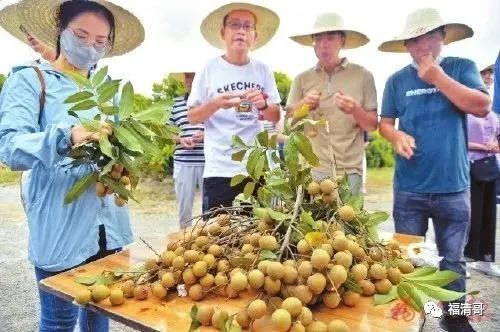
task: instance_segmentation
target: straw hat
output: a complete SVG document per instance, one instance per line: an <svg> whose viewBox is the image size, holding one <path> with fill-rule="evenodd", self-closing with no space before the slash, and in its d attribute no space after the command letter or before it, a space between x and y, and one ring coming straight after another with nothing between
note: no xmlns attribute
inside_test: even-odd
<svg viewBox="0 0 500 332"><path fill-rule="evenodd" d="M57 21L57 16L60 5L69 0L24 0L18 3L17 8L18 16L27 30L32 33L43 43L56 50L58 32ZM113 14L115 22L115 39L113 47L106 55L106 57L121 55L131 51L137 47L143 42L145 33L143 26L139 19L134 15L125 9L108 1L102 0L92 0L105 7Z"/></svg>
<svg viewBox="0 0 500 332"><path fill-rule="evenodd" d="M312 35L332 31L343 31L346 36L344 49L350 49L359 47L368 43L369 41L368 37L364 34L354 30L345 29L343 17L335 13L329 12L318 15L310 31L306 34L291 36L290 38L300 44L306 46L312 46L313 42Z"/></svg>
<svg viewBox="0 0 500 332"><path fill-rule="evenodd" d="M492 64L491 65L485 66L483 66L479 67L480 73L482 73L482 72L490 70L490 71L494 72L494 66L496 65Z"/></svg>
<svg viewBox="0 0 500 332"><path fill-rule="evenodd" d="M220 31L223 26L223 21L224 17L233 11L238 10L246 10L251 12L257 17L256 28L257 37L256 42L252 48L254 50L263 46L268 42L269 42L276 32L279 26L280 20L277 14L271 10L264 7L247 3L230 3L216 9L209 14L201 23L200 30L204 38L213 46L219 49L225 49L226 47L224 40L221 37Z"/></svg>
<svg viewBox="0 0 500 332"><path fill-rule="evenodd" d="M21 29L21 23L18 17L17 12L17 3L15 3L4 7L0 12L0 26L3 28L14 37L23 43L27 45L28 38L26 34Z"/></svg>
<svg viewBox="0 0 500 332"><path fill-rule="evenodd" d="M470 27L464 24L456 23L448 23L444 21L438 11L432 8L423 8L410 13L407 17L406 23L403 32L398 36L381 44L378 49L384 52L407 52L404 41L420 36L440 27L444 27L446 34L444 41L444 44L448 44L453 42L472 37L474 32Z"/></svg>

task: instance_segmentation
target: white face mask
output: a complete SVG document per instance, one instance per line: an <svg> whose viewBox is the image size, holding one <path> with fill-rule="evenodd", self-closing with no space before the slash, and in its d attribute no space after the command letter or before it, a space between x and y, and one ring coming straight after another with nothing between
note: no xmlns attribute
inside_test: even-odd
<svg viewBox="0 0 500 332"><path fill-rule="evenodd" d="M62 54L65 56L69 63L78 68L84 70L88 70L97 64L98 61L104 57L104 56L109 48L104 47L97 50L94 46L88 45L79 40L69 28L68 28L61 32L60 42Z"/></svg>

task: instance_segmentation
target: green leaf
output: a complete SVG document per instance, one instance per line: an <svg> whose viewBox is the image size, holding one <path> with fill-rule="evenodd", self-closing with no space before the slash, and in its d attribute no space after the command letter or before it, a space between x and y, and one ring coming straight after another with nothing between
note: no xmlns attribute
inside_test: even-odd
<svg viewBox="0 0 500 332"><path fill-rule="evenodd" d="M414 270L413 272L402 275L404 277L402 278L409 277L416 277L423 276L435 273L437 270L438 272L438 268L431 266L424 266Z"/></svg>
<svg viewBox="0 0 500 332"><path fill-rule="evenodd" d="M278 135L276 134L272 134L274 135L271 135L268 146L271 149L276 150L277 148L277 143Z"/></svg>
<svg viewBox="0 0 500 332"><path fill-rule="evenodd" d="M266 156L264 155L260 155L256 166L254 172L254 178L257 180L259 180L262 176L264 169L266 158Z"/></svg>
<svg viewBox="0 0 500 332"><path fill-rule="evenodd" d="M79 73L75 72L67 71L63 71L63 73L75 83L78 87L83 88L92 88L92 86L89 80L85 77Z"/></svg>
<svg viewBox="0 0 500 332"><path fill-rule="evenodd" d="M93 172L93 173L88 174L77 181L76 182L66 194L64 200L64 204L68 204L74 201L75 200L85 192L91 185L96 183L97 177L97 173Z"/></svg>
<svg viewBox="0 0 500 332"><path fill-rule="evenodd" d="M139 134L141 134L141 136L146 136L153 137L157 136L155 132L152 130L146 125L140 122L133 119L129 119L127 122L129 126L130 126Z"/></svg>
<svg viewBox="0 0 500 332"><path fill-rule="evenodd" d="M100 276L96 275L98 276L87 276L75 277L74 280L77 283L89 286L95 284L98 279Z"/></svg>
<svg viewBox="0 0 500 332"><path fill-rule="evenodd" d="M113 124L110 126L112 126L113 134L124 147L129 150L141 153L143 153L143 149L140 142L137 139L128 129L122 126Z"/></svg>
<svg viewBox="0 0 500 332"><path fill-rule="evenodd" d="M231 179L230 186L233 187L238 185L244 181L247 177L248 176L241 174L237 174L239 175L236 175Z"/></svg>
<svg viewBox="0 0 500 332"><path fill-rule="evenodd" d="M229 260L230 266L234 268L241 267L248 269L249 268L252 266L253 260L248 258L240 257L234 257Z"/></svg>
<svg viewBox="0 0 500 332"><path fill-rule="evenodd" d="M287 214L276 211L270 208L267 208L266 210L271 218L277 221L283 221L291 218L291 216Z"/></svg>
<svg viewBox="0 0 500 332"><path fill-rule="evenodd" d="M124 153L120 153L119 160L120 163L123 164L124 168L128 170L131 173L135 174L139 173L139 169L137 165L134 160L132 160L129 156Z"/></svg>
<svg viewBox="0 0 500 332"><path fill-rule="evenodd" d="M398 295L397 291L397 287L393 286L389 292L390 293L384 294L375 294L374 297L374 305L382 305L390 302L396 299Z"/></svg>
<svg viewBox="0 0 500 332"><path fill-rule="evenodd" d="M264 187L259 187L257 191L258 197L259 202L263 205L266 206L270 206L271 204L272 199L273 195L272 194L269 190Z"/></svg>
<svg viewBox="0 0 500 332"><path fill-rule="evenodd" d="M99 108L100 112L101 112L106 115L111 116L115 115L119 112L119 108L115 106L104 106L100 105Z"/></svg>
<svg viewBox="0 0 500 332"><path fill-rule="evenodd" d="M115 281L115 277L114 273L110 272L111 273L106 273L102 275L96 280L95 285L103 285L107 286L111 284L111 283Z"/></svg>
<svg viewBox="0 0 500 332"><path fill-rule="evenodd" d="M259 180L255 176L255 172L259 159L261 155L260 148L259 150L258 148L253 150L250 154L248 158L246 167L247 171L251 177L255 180Z"/></svg>
<svg viewBox="0 0 500 332"><path fill-rule="evenodd" d="M401 287L403 292L405 292L409 296L412 301L410 301L410 303L415 310L419 312L421 311L425 302L424 294L420 291L411 285L405 282L401 282L398 287Z"/></svg>
<svg viewBox="0 0 500 332"><path fill-rule="evenodd" d="M121 196L126 198L130 198L137 202L137 201L132 195L130 191L122 184L121 183L114 180L113 180L110 176L106 175L101 177L101 181L103 182L109 187L116 193L117 193Z"/></svg>
<svg viewBox="0 0 500 332"><path fill-rule="evenodd" d="M132 84L129 82L127 82L122 89L122 91L120 103L120 115L121 119L125 119L131 115L133 113L134 109L134 90Z"/></svg>
<svg viewBox="0 0 500 332"><path fill-rule="evenodd" d="M355 281L351 279L350 281L349 279L342 285L344 286L349 290L350 290L356 293L361 294L363 293L363 291L360 285Z"/></svg>
<svg viewBox="0 0 500 332"><path fill-rule="evenodd" d="M121 79L117 79L119 80L110 80L103 83L96 89L97 94L99 95L105 92L105 90L113 89L111 88L114 87L119 87L120 83L121 83Z"/></svg>
<svg viewBox="0 0 500 332"><path fill-rule="evenodd" d="M122 277L124 273L127 273L125 272L129 270L128 269L123 267L121 268L115 269L113 272L114 276L117 278L118 278Z"/></svg>
<svg viewBox="0 0 500 332"><path fill-rule="evenodd" d="M118 93L119 89L119 82L118 84L114 83L116 84L111 84L104 89L105 88L103 88L98 95L97 99L99 104L102 104L108 101L112 98ZM112 82L114 81L110 81L110 83Z"/></svg>
<svg viewBox="0 0 500 332"><path fill-rule="evenodd" d="M147 137L145 137L132 126L128 122L124 122L123 121L122 126L128 130L130 134L132 134L139 143L143 150L144 151L151 157L162 158L162 150L160 149L159 144Z"/></svg>
<svg viewBox="0 0 500 332"><path fill-rule="evenodd" d="M358 195L352 195L348 200L343 203L349 205L356 211L357 212L358 212L362 209L363 205L363 197Z"/></svg>
<svg viewBox="0 0 500 332"><path fill-rule="evenodd" d="M433 285L435 286L442 287L460 278L459 274L453 271L437 271L432 274L423 275L419 276L409 276L404 274L402 275L405 280L412 281L421 284Z"/></svg>
<svg viewBox="0 0 500 332"><path fill-rule="evenodd" d="M234 148L246 148L248 147L239 136L235 135L233 135L232 140L232 145L230 145Z"/></svg>
<svg viewBox="0 0 500 332"><path fill-rule="evenodd" d="M197 317L198 311L198 307L195 305L193 305L190 312L191 324L189 330L189 332L192 332L199 328L201 325L198 320Z"/></svg>
<svg viewBox="0 0 500 332"><path fill-rule="evenodd" d="M246 154L247 150L241 150L232 154L232 160L235 161L241 162Z"/></svg>
<svg viewBox="0 0 500 332"><path fill-rule="evenodd" d="M95 107L97 107L97 103L93 100L88 99L88 100L83 101L76 104L71 107L69 111L78 111L89 110Z"/></svg>
<svg viewBox="0 0 500 332"><path fill-rule="evenodd" d="M442 301L447 301L447 302L456 300L466 295L465 293L457 292L449 290L444 289L437 286L427 284L415 283L410 283L417 289L421 291L430 297ZM410 295L411 297L411 292Z"/></svg>
<svg viewBox="0 0 500 332"><path fill-rule="evenodd" d="M366 227L366 229L370 238L374 241L377 242L381 241L380 240L378 233L378 231L377 226L368 226L370 227Z"/></svg>
<svg viewBox="0 0 500 332"><path fill-rule="evenodd" d="M64 103L68 103L67 104L71 103L75 103L80 102L84 100L88 99L94 96L92 92L88 91L81 91L70 96L66 99L65 99Z"/></svg>
<svg viewBox="0 0 500 332"><path fill-rule="evenodd" d="M106 66L96 72L91 78L92 85L95 87L99 86L103 81L106 77L108 72L108 67Z"/></svg>
<svg viewBox="0 0 500 332"><path fill-rule="evenodd" d="M68 111L68 115L73 116L71 117L79 118L78 114L76 112L72 111Z"/></svg>
<svg viewBox="0 0 500 332"><path fill-rule="evenodd" d="M262 249L264 250L260 250L259 255L259 260L265 260L276 261L278 258L278 256L273 252L267 249Z"/></svg>
<svg viewBox="0 0 500 332"><path fill-rule="evenodd" d="M389 218L389 214L385 212L381 211L377 211L373 213L370 213L369 215L369 219L365 224L365 226L376 226L384 222Z"/></svg>
<svg viewBox="0 0 500 332"><path fill-rule="evenodd" d="M405 283L399 283L397 286L397 292L398 296L401 300L406 301L410 298L410 296L405 290L403 284Z"/></svg>
<svg viewBox="0 0 500 332"><path fill-rule="evenodd" d="M245 185L243 193L244 193L245 198L247 198L251 197L255 188L256 183L252 181L250 182L249 182Z"/></svg>
<svg viewBox="0 0 500 332"><path fill-rule="evenodd" d="M319 232L313 231L315 232L308 232L304 237L304 238L311 247L315 248L323 244L326 239L326 237L324 233L323 232Z"/></svg>
<svg viewBox="0 0 500 332"><path fill-rule="evenodd" d="M305 224L313 226L312 225L315 223L311 212L307 212L304 210L302 210L300 216L300 221Z"/></svg>
<svg viewBox="0 0 500 332"><path fill-rule="evenodd" d="M137 120L143 122L148 122L163 125L166 123L169 115L169 109L172 103L168 101L160 101L162 102L157 102L148 108L142 111L132 114L132 117Z"/></svg>
<svg viewBox="0 0 500 332"><path fill-rule="evenodd" d="M257 140L259 144L263 147L268 147L269 141L269 135L267 131L261 131L257 136Z"/></svg>
<svg viewBox="0 0 500 332"><path fill-rule="evenodd" d="M117 151L113 149L113 147L109 140L107 135L103 134L101 134L99 138L99 144L101 152L114 160L116 160L118 157Z"/></svg>
<svg viewBox="0 0 500 332"><path fill-rule="evenodd" d="M319 158L314 154L310 140L300 132L296 132L291 135L289 139L291 139L293 143L301 154L307 161L311 166L315 167L319 166Z"/></svg>
<svg viewBox="0 0 500 332"><path fill-rule="evenodd" d="M98 121L90 119L81 118L80 121L83 127L89 131L94 132L99 132L100 130L100 121Z"/></svg>
<svg viewBox="0 0 500 332"><path fill-rule="evenodd" d="M285 141L284 150L285 163L289 171L294 178L298 174L299 168L299 158L297 149L294 145L290 140Z"/></svg>

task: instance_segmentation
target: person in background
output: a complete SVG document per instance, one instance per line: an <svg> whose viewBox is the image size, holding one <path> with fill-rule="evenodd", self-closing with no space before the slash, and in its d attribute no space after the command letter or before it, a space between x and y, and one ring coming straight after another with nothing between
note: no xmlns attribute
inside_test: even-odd
<svg viewBox="0 0 500 332"><path fill-rule="evenodd" d="M244 191L245 182L235 186L230 186L231 178L238 174L247 174L245 162L232 161L232 154L236 151L232 146L232 135L237 135L246 143L251 143L261 130L260 120L266 120L275 123L279 121L280 115L279 107L280 99L273 74L267 65L249 57L249 52L265 45L275 33L279 24L279 19L275 12L263 7L246 3L229 3L213 11L203 20L200 29L204 37L209 43L217 48L224 50L224 54L210 60L203 69L197 72L194 79L191 93L188 99L188 119L191 124L204 123L205 137L204 143L205 155L204 184L205 212L214 208L231 206L236 196Z"/></svg>
<svg viewBox="0 0 500 332"><path fill-rule="evenodd" d="M498 180L493 179L487 180L475 177L471 171L471 224L469 232L467 245L465 247L465 256L474 261L467 266L492 276L500 277L500 268L495 265L496 214L496 184ZM486 117L482 118L476 117L469 114L467 117L469 159L471 163L471 170L474 166L474 163L486 157L493 156L499 156L500 151L497 137L500 133L499 121L498 116L491 111ZM481 70L480 73L487 90L490 88L493 82L493 64Z"/></svg>
<svg viewBox="0 0 500 332"><path fill-rule="evenodd" d="M351 62L345 57L340 56L340 50L361 47L370 41L364 34L346 28L342 17L335 13L324 13L318 16L311 30L305 34L289 37L294 41L305 46L313 47L316 57L318 61L315 66L299 74L293 81L287 101L287 107L288 117L295 110L305 104L309 105L311 111L310 116L314 121L324 117L328 122L328 128L320 125L306 129L306 134L310 137L313 148L320 161L319 167L314 167L311 173L315 181L320 181L332 175L331 166L335 161L336 171L339 175L347 174L351 193L358 196L361 192L362 182L364 148L363 131L374 131L377 127L377 100L375 84L372 73L360 65Z"/></svg>
<svg viewBox="0 0 500 332"><path fill-rule="evenodd" d="M179 225L182 230L191 226L192 212L193 203L197 186L201 191L203 187L204 153L203 147L204 133L203 124L191 125L187 118L187 102L195 73L193 72L179 73L186 89L186 93L174 99L174 102L170 116L170 123L175 125L180 128L179 134L175 139L177 143L173 158L174 162L173 176L175 188L176 199L179 212Z"/></svg>

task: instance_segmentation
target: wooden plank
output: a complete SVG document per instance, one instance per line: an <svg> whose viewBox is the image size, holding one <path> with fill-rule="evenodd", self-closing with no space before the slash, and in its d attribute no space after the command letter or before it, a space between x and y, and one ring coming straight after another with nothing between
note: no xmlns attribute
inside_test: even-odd
<svg viewBox="0 0 500 332"><path fill-rule="evenodd" d="M190 315L191 308L194 304L203 305L209 305L227 310L229 314L235 314L255 298L255 293L249 291L242 294L237 299L227 299L212 295L197 303L187 298L178 297L173 291L169 291L166 300L159 300L150 295L146 301L140 301L133 299L126 299L125 303L119 306L112 306L108 299L98 303L90 303L87 307L91 310L102 313L119 322L141 331L188 331L191 322ZM391 310L399 302L393 302L386 305L373 307L372 302L372 297L362 297L360 302L354 307L341 306L332 310L321 305L313 306L314 317L328 323L334 319L343 319L349 326L352 331L374 332L379 331L418 331L419 323L419 315L417 314L400 317L393 319ZM141 243L136 243L128 249L64 273L40 281L40 287L45 290L65 299L72 301L79 290L84 289L86 286L75 283L73 278L77 275L95 275L107 271L113 271L119 268L125 268L138 264L148 258L153 258L154 254ZM274 330L269 325L269 318L264 318L254 322L253 330L270 332ZM394 237L402 244L422 241L422 237L416 237L396 234ZM159 239L150 243L158 252L162 252L166 244L165 240ZM182 238L181 233L169 235L169 239ZM202 327L201 331L215 331L215 329Z"/></svg>

